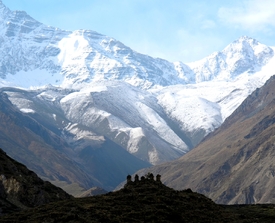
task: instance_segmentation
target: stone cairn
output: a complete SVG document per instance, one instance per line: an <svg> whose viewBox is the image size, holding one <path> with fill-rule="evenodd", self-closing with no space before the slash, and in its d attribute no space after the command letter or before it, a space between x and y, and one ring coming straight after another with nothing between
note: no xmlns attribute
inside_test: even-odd
<svg viewBox="0 0 275 223"><path fill-rule="evenodd" d="M157 174L159 175L156 175L156 180L154 179L154 175L152 173L148 173L148 174L145 175L147 176L142 176L139 180L139 176L136 174L134 177L134 181L132 181L132 176L130 175L127 176L127 183L125 184L130 184L140 182L147 180L154 181L161 183L162 183L161 180L161 175Z"/></svg>

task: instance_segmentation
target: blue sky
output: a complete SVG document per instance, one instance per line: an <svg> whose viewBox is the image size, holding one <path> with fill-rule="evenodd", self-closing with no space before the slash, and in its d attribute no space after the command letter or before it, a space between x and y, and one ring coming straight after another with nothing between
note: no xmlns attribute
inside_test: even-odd
<svg viewBox="0 0 275 223"><path fill-rule="evenodd" d="M254 38L267 45L275 46L275 0L231 0L229 1L217 0L104 0L2 0L3 3L12 10L23 10L37 20L45 24L68 30L85 29L89 29L113 37L128 46L137 51L154 57L158 57L173 61L189 62L201 59L206 56L216 51L220 51L226 46L241 36L245 35Z"/></svg>

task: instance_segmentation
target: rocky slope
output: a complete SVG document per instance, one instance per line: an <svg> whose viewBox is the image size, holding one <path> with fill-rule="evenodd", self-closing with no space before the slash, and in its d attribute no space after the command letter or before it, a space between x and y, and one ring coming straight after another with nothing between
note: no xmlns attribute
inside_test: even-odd
<svg viewBox="0 0 275 223"><path fill-rule="evenodd" d="M1 148L0 151L0 215L9 213L11 212L38 206L51 202L59 201L72 198L69 195L61 189L57 187L48 182L42 180L33 172L29 170L23 165L14 160L7 156Z"/></svg>
<svg viewBox="0 0 275 223"><path fill-rule="evenodd" d="M185 153L190 148L184 143L184 138L175 133L174 129L178 129L176 123L169 119L157 102L156 98L152 94L121 82L97 82L89 88L82 89L81 91L65 90L54 87L31 91L26 91L9 88L2 91L7 94L10 101L22 112L34 118L39 122L46 123L50 123L59 129L59 134L67 143L76 148L79 152L91 143L99 145L104 137L109 139L126 150L130 153L143 160L154 164L165 161L174 159ZM47 118L47 121L42 119Z"/></svg>
<svg viewBox="0 0 275 223"><path fill-rule="evenodd" d="M275 169L274 162L274 135L275 127L274 123L275 111L275 97L275 77L273 76L263 87L254 91L219 128L208 136L194 149L178 160L163 164L144 171L149 171L163 175L163 179L166 184L176 189L180 189L188 187L212 198L215 202L227 204L256 203L275 203L274 182L274 173Z"/></svg>

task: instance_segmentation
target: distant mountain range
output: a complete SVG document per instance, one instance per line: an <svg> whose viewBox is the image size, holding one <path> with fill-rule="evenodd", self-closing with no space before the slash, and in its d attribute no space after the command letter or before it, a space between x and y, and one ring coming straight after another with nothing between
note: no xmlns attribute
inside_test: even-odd
<svg viewBox="0 0 275 223"><path fill-rule="evenodd" d="M139 169L179 158L197 145L207 135L220 126L229 115L257 88L262 86L274 73L275 63L274 48L266 46L251 38L243 36L222 50L194 63L171 62L141 54L132 50L119 41L95 32L86 30L66 31L47 26L30 17L27 13L20 11L11 11L0 0L0 74L1 98L3 105L1 112L7 115L4 105L9 104L10 119L3 115L7 127L2 129L2 148L12 157L18 159L46 179L50 179L57 184L64 182L71 184L75 183L85 189L96 186L111 190L124 179L125 174L131 174ZM19 139L20 134L12 130L18 127L24 136ZM14 127L8 127L12 122ZM15 133L16 138L10 137Z"/></svg>

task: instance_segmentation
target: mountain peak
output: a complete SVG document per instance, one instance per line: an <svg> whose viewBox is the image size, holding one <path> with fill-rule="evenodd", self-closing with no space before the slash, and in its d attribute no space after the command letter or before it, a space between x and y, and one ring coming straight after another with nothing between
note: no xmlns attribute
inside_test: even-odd
<svg viewBox="0 0 275 223"><path fill-rule="evenodd" d="M274 52L273 52L272 48L269 47L263 44L252 38L246 36L242 36L237 40L232 43L225 48L222 52L227 57L226 59L232 66L232 71L236 73L237 75L246 71L251 72L258 66L260 67L266 64L268 60L272 57L273 57Z"/></svg>
<svg viewBox="0 0 275 223"><path fill-rule="evenodd" d="M244 36L246 35L242 36L236 41L257 41L255 39L248 36Z"/></svg>
<svg viewBox="0 0 275 223"><path fill-rule="evenodd" d="M260 42L253 38L246 36L241 36L241 37L230 44L224 49L226 49L231 47L236 48L240 47L245 48L250 47L254 49L256 46L261 45L263 47L268 47L265 45L260 43Z"/></svg>
<svg viewBox="0 0 275 223"><path fill-rule="evenodd" d="M3 4L2 0L0 0L0 20L1 22L1 18L5 18L7 14L9 14L11 11Z"/></svg>
<svg viewBox="0 0 275 223"><path fill-rule="evenodd" d="M246 36L242 36L230 44L221 51L214 53L207 57L199 61L190 64L191 69L195 70L196 76L196 82L210 81L215 79L220 80L224 80L228 81L233 80L240 75L244 73L252 74L258 71L262 67L268 63L274 54L273 49L265 45L250 37Z"/></svg>
<svg viewBox="0 0 275 223"><path fill-rule="evenodd" d="M34 19L24 11L20 11L16 10L17 11L12 11L7 7L5 6L1 0L0 1L0 16L1 30L7 37L11 37L19 35L23 33L28 33L35 29L36 28L42 24Z"/></svg>

